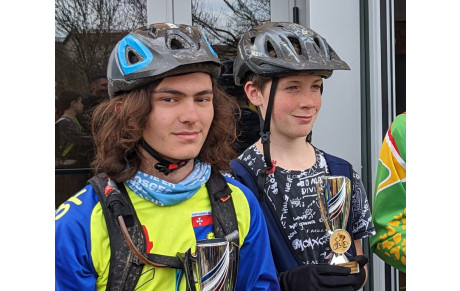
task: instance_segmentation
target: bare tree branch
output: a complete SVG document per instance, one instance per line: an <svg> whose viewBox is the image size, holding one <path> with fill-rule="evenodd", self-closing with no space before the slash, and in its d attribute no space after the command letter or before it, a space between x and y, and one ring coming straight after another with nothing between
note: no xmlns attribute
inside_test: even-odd
<svg viewBox="0 0 460 291"><path fill-rule="evenodd" d="M130 30L145 25L147 21L146 0L55 0L55 32L57 38L65 38L65 41L56 43L56 82L75 86L71 89L82 91L81 84L86 83L86 88L95 74L106 71L107 61L114 46L119 39ZM78 79L78 81L71 80L66 78ZM70 70L74 72L65 71Z"/></svg>
<svg viewBox="0 0 460 291"><path fill-rule="evenodd" d="M222 6L228 8L221 11L214 11L206 5L206 2L201 0L192 0L192 23L204 31L207 35L212 45L221 45L226 46L230 53L236 54L236 48L240 35L253 26L261 24L270 20L270 6L269 0L221 0Z"/></svg>

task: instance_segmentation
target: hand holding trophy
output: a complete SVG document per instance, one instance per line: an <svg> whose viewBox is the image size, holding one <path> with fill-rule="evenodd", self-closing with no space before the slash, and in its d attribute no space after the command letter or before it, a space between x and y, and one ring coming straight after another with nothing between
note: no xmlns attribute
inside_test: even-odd
<svg viewBox="0 0 460 291"><path fill-rule="evenodd" d="M359 272L359 264L355 261L349 261L345 254L349 249L353 242L350 235L346 230L351 203L351 182L346 176L323 176L317 186L318 199L321 213L326 229L331 235L329 241L330 247L333 252L328 264L334 265L338 265L350 268L352 274Z"/></svg>

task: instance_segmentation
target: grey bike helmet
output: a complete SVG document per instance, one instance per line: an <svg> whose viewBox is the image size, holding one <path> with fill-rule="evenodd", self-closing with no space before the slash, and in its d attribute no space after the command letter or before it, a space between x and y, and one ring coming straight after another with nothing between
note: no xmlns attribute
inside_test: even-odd
<svg viewBox="0 0 460 291"><path fill-rule="evenodd" d="M340 58L324 38L311 29L307 28L295 23L281 22L273 22L257 26L247 31L241 38L238 45L237 57L236 57L233 70L236 85L243 85L247 80L248 76L254 73L266 77L281 76L285 74L290 74L301 71L312 71L326 78L330 77L333 70L350 70L349 66L343 61Z"/></svg>
<svg viewBox="0 0 460 291"><path fill-rule="evenodd" d="M118 42L113 50L109 59L107 72L109 96L112 97L128 92L151 82L165 77L193 72L206 72L215 78L219 76L221 63L205 37L199 30L192 26L183 24L179 25L167 23L157 23L134 30Z"/></svg>

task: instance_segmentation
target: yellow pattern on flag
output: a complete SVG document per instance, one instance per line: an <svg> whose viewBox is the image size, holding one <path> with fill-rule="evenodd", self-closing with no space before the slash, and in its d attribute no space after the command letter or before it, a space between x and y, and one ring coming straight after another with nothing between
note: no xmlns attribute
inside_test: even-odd
<svg viewBox="0 0 460 291"><path fill-rule="evenodd" d="M401 158L394 155L396 153L397 153L387 136L386 141L382 146L381 151L379 158L383 164L388 170L388 177L381 182L378 186L377 191L377 195L384 189L388 187L401 181L406 179L406 171L405 166L400 163Z"/></svg>

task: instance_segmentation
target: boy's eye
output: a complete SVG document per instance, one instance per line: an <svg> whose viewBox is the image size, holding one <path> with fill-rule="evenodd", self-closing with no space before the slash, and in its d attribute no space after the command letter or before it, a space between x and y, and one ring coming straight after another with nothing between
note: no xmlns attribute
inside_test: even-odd
<svg viewBox="0 0 460 291"><path fill-rule="evenodd" d="M175 98L165 97L161 99L162 101L170 103L174 102L176 100L174 99Z"/></svg>
<svg viewBox="0 0 460 291"><path fill-rule="evenodd" d="M201 98L196 98L196 101L199 102L207 102L211 101L211 98L209 97L199 97Z"/></svg>

